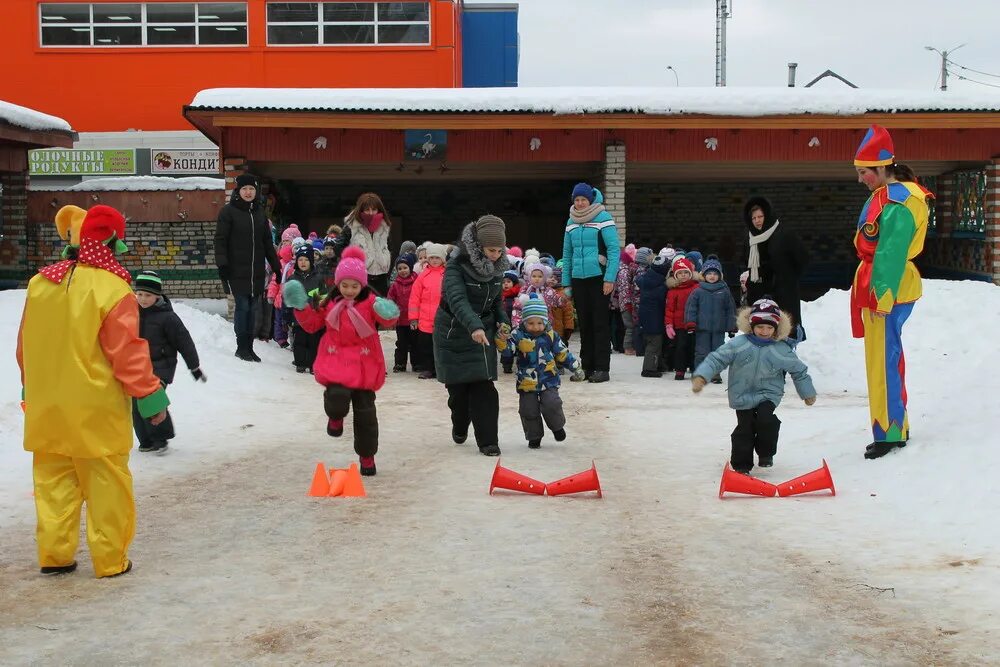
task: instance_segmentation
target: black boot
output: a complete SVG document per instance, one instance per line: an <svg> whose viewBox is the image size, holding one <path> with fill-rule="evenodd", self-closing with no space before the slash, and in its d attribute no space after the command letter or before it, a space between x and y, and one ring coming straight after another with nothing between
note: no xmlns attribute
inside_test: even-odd
<svg viewBox="0 0 1000 667"><path fill-rule="evenodd" d="M599 383L608 382L610 379L608 371L596 370L595 369L588 379L589 383Z"/></svg>
<svg viewBox="0 0 1000 667"><path fill-rule="evenodd" d="M467 441L468 434L467 430L464 432L460 432L453 426L452 435L453 441L457 444L462 444Z"/></svg>
<svg viewBox="0 0 1000 667"><path fill-rule="evenodd" d="M641 377L652 378L662 378L663 373L659 371L647 371L645 370L641 372Z"/></svg>
<svg viewBox="0 0 1000 667"><path fill-rule="evenodd" d="M492 444L494 445L483 445L479 446L480 453L486 456L492 457L501 455L501 451L498 445Z"/></svg>
<svg viewBox="0 0 1000 667"><path fill-rule="evenodd" d="M533 440L529 440L528 443L528 447L532 449L536 449L540 448L541 444L541 439L535 439Z"/></svg>
<svg viewBox="0 0 1000 667"><path fill-rule="evenodd" d="M566 440L566 434L565 429L557 429L559 430L553 431L553 433L555 440L560 442Z"/></svg>
<svg viewBox="0 0 1000 667"><path fill-rule="evenodd" d="M773 466L773 457L767 456L760 456L758 462L758 466L765 468Z"/></svg>
<svg viewBox="0 0 1000 667"><path fill-rule="evenodd" d="M252 336L247 338L246 347L246 352L248 357L250 361L257 362L261 362L261 358L254 352L253 347L253 342L254 340Z"/></svg>
<svg viewBox="0 0 1000 667"><path fill-rule="evenodd" d="M237 336L237 348L234 356L241 360L249 362L253 360L248 351L248 342L246 336Z"/></svg>
<svg viewBox="0 0 1000 667"><path fill-rule="evenodd" d="M77 568L77 563L75 560L73 563L63 566L46 566L39 568L42 575L53 575L68 574L74 572Z"/></svg>
<svg viewBox="0 0 1000 667"><path fill-rule="evenodd" d="M900 444L896 442L877 442L872 444L871 448L866 451L864 455L864 459L876 459L884 456L897 447Z"/></svg>

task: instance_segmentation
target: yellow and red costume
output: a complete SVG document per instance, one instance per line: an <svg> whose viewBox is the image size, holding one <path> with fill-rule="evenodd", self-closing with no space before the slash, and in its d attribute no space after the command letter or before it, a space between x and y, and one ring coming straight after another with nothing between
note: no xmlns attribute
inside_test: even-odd
<svg viewBox="0 0 1000 667"><path fill-rule="evenodd" d="M135 515L131 475L127 464L132 443L131 397L137 398L144 419L159 414L170 402L153 371L147 342L139 337L138 304L130 287L131 276L116 260L109 244L123 247L125 219L112 207L97 205L81 217L79 208L56 216L75 232L79 228L79 245L68 259L43 268L30 280L16 347L25 401L24 449L34 453L33 467L39 561L42 569L72 566L78 543L82 503L87 502L87 537L96 577L118 575L129 567L127 551L134 533Z"/></svg>
<svg viewBox="0 0 1000 667"><path fill-rule="evenodd" d="M864 337L867 378L873 437L874 443L903 443L908 438L909 424L906 408L905 361L901 337L902 328L922 292L921 277L912 260L922 252L929 218L927 199L934 196L919 184L912 182L891 182L872 192L859 217L854 243L860 263L855 274L851 294L852 333L856 338ZM855 159L855 166L872 167L891 165L895 160L891 138L884 128L873 126L862 141Z"/></svg>

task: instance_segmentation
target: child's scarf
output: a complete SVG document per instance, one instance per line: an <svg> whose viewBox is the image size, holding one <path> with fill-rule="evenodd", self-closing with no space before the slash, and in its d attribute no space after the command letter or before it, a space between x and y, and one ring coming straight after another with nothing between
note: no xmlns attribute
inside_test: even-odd
<svg viewBox="0 0 1000 667"><path fill-rule="evenodd" d="M340 326L341 314L346 310L349 318L359 337L363 339L375 334L375 329L371 326L360 312L356 308L355 300L343 298L335 302L334 306L329 312L326 319L327 324L334 330L340 331Z"/></svg>

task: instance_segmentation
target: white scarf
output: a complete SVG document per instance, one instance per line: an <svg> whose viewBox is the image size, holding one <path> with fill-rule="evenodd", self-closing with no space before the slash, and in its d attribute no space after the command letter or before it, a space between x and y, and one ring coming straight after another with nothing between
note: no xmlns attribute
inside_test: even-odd
<svg viewBox="0 0 1000 667"><path fill-rule="evenodd" d="M779 225L779 221L776 220L773 226L766 231L758 235L750 234L749 239L749 252L748 267L750 270L750 281L754 283L760 283L761 279L759 274L760 262L760 256L757 245L768 241Z"/></svg>

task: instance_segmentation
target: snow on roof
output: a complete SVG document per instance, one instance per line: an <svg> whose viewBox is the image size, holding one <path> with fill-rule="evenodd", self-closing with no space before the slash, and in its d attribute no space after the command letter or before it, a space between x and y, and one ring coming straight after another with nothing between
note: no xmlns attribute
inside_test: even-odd
<svg viewBox="0 0 1000 667"><path fill-rule="evenodd" d="M35 131L51 131L55 130L69 132L73 131L69 123L61 118L42 113L29 108L17 105L0 100L0 121L16 126Z"/></svg>
<svg viewBox="0 0 1000 667"><path fill-rule="evenodd" d="M618 112L668 115L697 114L728 116L753 116L811 114L856 115L872 112L951 112L1000 111L1000 93L965 93L907 90L820 90L800 88L722 87L701 88L687 87L524 87L520 88L334 89L219 88L203 90L196 95L189 108L211 110L281 110L379 112L468 112L573 114Z"/></svg>
<svg viewBox="0 0 1000 667"><path fill-rule="evenodd" d="M186 190L225 190L225 183L223 178L203 177L187 177L181 178L150 176L126 176L88 179L77 184L69 186L49 185L33 181L29 186L32 191L161 191Z"/></svg>

